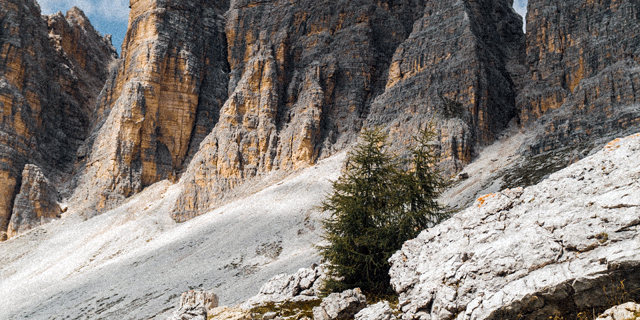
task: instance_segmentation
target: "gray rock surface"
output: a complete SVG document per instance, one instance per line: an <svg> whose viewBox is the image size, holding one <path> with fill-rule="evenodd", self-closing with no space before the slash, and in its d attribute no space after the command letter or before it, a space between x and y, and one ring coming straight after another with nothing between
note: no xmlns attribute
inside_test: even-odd
<svg viewBox="0 0 640 320"><path fill-rule="evenodd" d="M60 217L62 211L59 202L59 195L57 191L50 181L42 172L40 168L31 164L25 166L22 175L22 183L20 191L16 197L13 208L13 213L9 224L7 233L9 238L14 237L31 229L38 226Z"/></svg>
<svg viewBox="0 0 640 320"><path fill-rule="evenodd" d="M637 93L640 83L640 41L637 35L640 34L640 21L636 18L640 8L640 4L634 0L595 2L580 0L557 1L549 0L532 0L528 2L526 63L529 70L527 83L519 93L517 100L521 120L524 125L535 123L540 134L529 144L530 151L535 154L567 146L576 146L630 128L638 128L640 124L640 107L628 108L640 103Z"/></svg>
<svg viewBox="0 0 640 320"><path fill-rule="evenodd" d="M381 301L375 304L370 305L358 312L355 316L355 320L396 320L397 318L394 313L390 306L388 301Z"/></svg>
<svg viewBox="0 0 640 320"><path fill-rule="evenodd" d="M530 319L540 319L558 315L570 317L580 310L605 308L612 296L620 295L620 282L624 281L624 288L631 299L637 299L640 294L640 242L637 235L640 222L640 133L623 139L614 140L598 153L554 174L539 184L525 189L518 188L480 197L473 206L440 225L421 233L416 239L408 241L391 259L391 283L400 296L400 306L404 319L505 319L520 316Z"/></svg>
<svg viewBox="0 0 640 320"><path fill-rule="evenodd" d="M358 288L350 290L347 290L340 293L333 293L322 299L320 306L313 308L313 312L314 320L343 320L352 319L358 312L366 307L366 298Z"/></svg>
<svg viewBox="0 0 640 320"><path fill-rule="evenodd" d="M246 309L250 309L256 306L275 302L311 300L319 300L320 289L323 287L323 281L326 277L326 270L324 265L317 266L315 265L310 268L301 268L293 275L281 274L277 275L268 280L261 288L257 295L247 300L242 306Z"/></svg>
<svg viewBox="0 0 640 320"><path fill-rule="evenodd" d="M214 309L218 307L218 297L215 293L207 291L189 291L181 294L179 309L174 312L174 314L167 320L207 320L208 314L213 312Z"/></svg>
<svg viewBox="0 0 640 320"><path fill-rule="evenodd" d="M368 125L379 125L388 129L392 139L399 146L432 119L437 127L440 154L448 171L454 172L471 162L479 146L493 142L515 115L516 80L524 71L524 54L525 39L522 30L522 18L512 9L512 1L500 0L458 1L426 1L420 18L414 25L412 33L396 50L391 63L385 92L373 102L367 121ZM448 117L444 117L444 105L440 95L463 105Z"/></svg>
<svg viewBox="0 0 640 320"><path fill-rule="evenodd" d="M632 302L628 302L617 306L613 307L607 310L595 320L633 320L640 319L640 304Z"/></svg>

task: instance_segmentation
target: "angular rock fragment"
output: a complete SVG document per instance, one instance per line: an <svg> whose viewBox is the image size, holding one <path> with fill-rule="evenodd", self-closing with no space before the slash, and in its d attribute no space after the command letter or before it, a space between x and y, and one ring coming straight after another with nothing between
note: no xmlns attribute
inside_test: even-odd
<svg viewBox="0 0 640 320"><path fill-rule="evenodd" d="M363 309L355 315L355 320L396 320L397 318L394 313L390 306L388 301L381 301L377 303L369 306Z"/></svg>
<svg viewBox="0 0 640 320"><path fill-rule="evenodd" d="M347 290L341 293L333 293L323 299L319 307L313 307L314 320L343 320L352 319L358 312L367 306L366 298L358 288L350 290Z"/></svg>
<svg viewBox="0 0 640 320"><path fill-rule="evenodd" d="M212 292L204 291L190 291L182 294L180 301L180 306L168 320L208 320L208 313L211 312L218 307L218 296Z"/></svg>

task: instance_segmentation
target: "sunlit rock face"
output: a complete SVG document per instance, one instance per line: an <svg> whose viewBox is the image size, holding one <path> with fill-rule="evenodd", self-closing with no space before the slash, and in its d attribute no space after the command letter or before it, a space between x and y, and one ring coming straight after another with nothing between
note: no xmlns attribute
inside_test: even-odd
<svg viewBox="0 0 640 320"><path fill-rule="evenodd" d="M69 174L76 159L76 150L86 137L95 100L106 78L107 67L117 56L109 38L103 37L93 29L80 10L73 8L64 18L61 14L42 17L37 3L32 0L2 0L0 5L0 111L0 238L4 237L12 213L15 196L20 188L23 168L27 162L38 164L42 170L62 179Z"/></svg>
<svg viewBox="0 0 640 320"><path fill-rule="evenodd" d="M640 102L636 93L640 85L640 40L634 35L640 32L640 4L635 1L565 1L531 0L527 16L527 53L526 62L529 69L528 82L517 98L521 122L528 125L537 121L542 131L530 148L535 154L565 145L574 145L636 126L640 125L640 109L636 106Z"/></svg>
<svg viewBox="0 0 640 320"><path fill-rule="evenodd" d="M221 197L248 179L276 170L293 170L311 165L318 159L342 149L355 139L368 113L372 99L384 91L389 63L396 48L408 35L423 6L416 1L374 1L370 0L344 1L245 1L232 1L230 10L226 14L226 32L230 65L229 98L221 110L219 121L211 134L206 138L183 178L184 191L174 210L175 220L186 220L221 203Z"/></svg>
<svg viewBox="0 0 640 320"><path fill-rule="evenodd" d="M478 145L491 143L516 115L515 100L517 87L525 70L523 65L525 40L522 30L522 19L513 11L511 1L501 0L484 0L480 1L430 1L426 3L422 16L414 25L413 31L407 40L402 43L395 52L391 65L385 93L376 99L368 119L369 126L380 125L389 129L392 138L400 146L430 121L434 121L440 142L440 150L446 169L455 172L471 161ZM461 103L463 107L448 116L443 115L444 103L441 97Z"/></svg>
<svg viewBox="0 0 640 320"><path fill-rule="evenodd" d="M188 159L193 156L203 138L211 131L219 116L219 110L227 96L228 69L226 44L222 14L229 8L225 1L172 1L138 0L131 2L131 7L128 32L122 48L123 55L107 83L99 99L94 131L82 150L88 158L77 189L73 197L74 202L95 212L99 212L119 204L122 200L149 185L164 179L176 179Z"/></svg>

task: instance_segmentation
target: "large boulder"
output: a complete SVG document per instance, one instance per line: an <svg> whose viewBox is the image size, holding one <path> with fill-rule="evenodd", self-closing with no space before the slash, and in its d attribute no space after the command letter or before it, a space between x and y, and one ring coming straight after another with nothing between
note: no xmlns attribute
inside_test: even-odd
<svg viewBox="0 0 640 320"><path fill-rule="evenodd" d="M168 320L208 320L208 314L213 312L214 309L218 307L218 296L212 292L204 291L189 291L182 294L180 301L180 306Z"/></svg>
<svg viewBox="0 0 640 320"><path fill-rule="evenodd" d="M311 268L301 268L293 275L281 274L277 275L268 280L261 288L257 295L249 299L243 304L243 308L250 309L256 306L270 303L290 301L299 302L304 301L319 300L320 291L323 285L323 281L326 277L326 267L323 265L318 266L314 264Z"/></svg>
<svg viewBox="0 0 640 320"><path fill-rule="evenodd" d="M347 290L341 293L333 293L323 299L319 307L313 307L313 312L314 320L344 320L351 319L361 310L367 306L366 298L358 287L357 289Z"/></svg>
<svg viewBox="0 0 640 320"><path fill-rule="evenodd" d="M423 232L415 239L405 243L402 249L391 257L391 283L400 296L400 305L404 319L507 319L519 317L526 319L544 319L555 316L571 317L584 310L603 310L611 306L608 301L618 300L611 298L626 294L628 298L640 298L640 242L638 236L640 221L640 133L626 138L614 140L598 153L554 174L540 184L524 189L520 188L483 196L471 207L439 225Z"/></svg>

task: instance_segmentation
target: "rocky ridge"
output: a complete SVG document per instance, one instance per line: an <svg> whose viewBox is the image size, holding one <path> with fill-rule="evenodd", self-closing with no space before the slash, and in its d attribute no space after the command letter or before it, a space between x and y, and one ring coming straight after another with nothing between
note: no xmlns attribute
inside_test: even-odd
<svg viewBox="0 0 640 320"><path fill-rule="evenodd" d="M400 304L404 319L502 319L522 316L527 319L538 319L556 316L575 316L580 311L610 307L606 302L626 294L628 299L637 299L640 280L636 275L640 265L637 228L640 215L640 174L638 162L640 150L640 133L626 138L614 140L598 153L554 174L540 184L524 189L507 190L479 198L473 206L440 225L421 233L416 239L408 241L391 259L392 268L390 272L394 289L400 294Z"/></svg>
<svg viewBox="0 0 640 320"><path fill-rule="evenodd" d="M0 55L3 59L0 69L0 166L0 238L4 237L13 209L14 199L20 188L22 171L27 163L34 163L61 187L63 181L69 178L76 159L76 151L87 135L96 97L100 91L105 80L107 66L117 57L108 37L103 37L92 28L83 13L77 8L70 10L65 18L60 14L42 17L37 3L33 0L20 1L6 0L0 2L2 9L0 13Z"/></svg>
<svg viewBox="0 0 640 320"><path fill-rule="evenodd" d="M218 120L219 109L226 98L228 66L226 60L226 46L222 15L229 5L224 1L191 1L171 2L156 0L132 0L128 31L123 46L123 55L108 81L99 99L93 133L82 148L87 158L83 164L83 171L72 199L77 206L88 209L88 215L115 207L126 198L163 179L176 180L188 158L194 154L203 138L208 134Z"/></svg>

